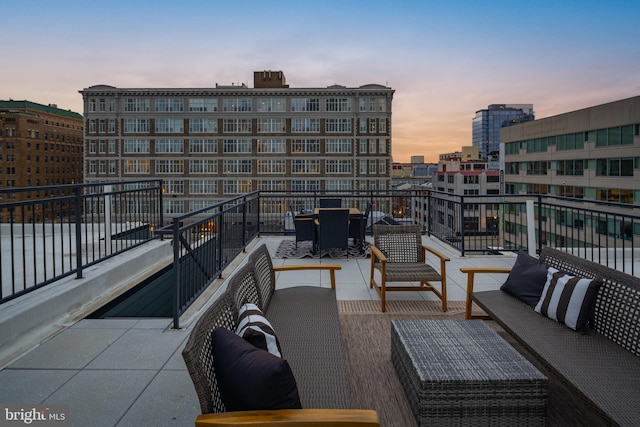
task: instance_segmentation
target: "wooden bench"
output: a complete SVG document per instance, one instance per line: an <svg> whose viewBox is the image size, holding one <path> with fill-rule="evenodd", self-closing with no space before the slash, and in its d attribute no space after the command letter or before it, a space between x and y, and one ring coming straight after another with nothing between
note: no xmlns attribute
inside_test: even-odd
<svg viewBox="0 0 640 427"><path fill-rule="evenodd" d="M588 334L580 334L555 321L538 314L528 305L500 290L474 292L474 281L477 274L492 273L508 273L510 269L492 268L461 268L462 272L468 274L466 318L475 318L471 311L472 303L476 304L514 338L534 360L543 371L555 377L585 409L585 416L594 417L601 425L640 425L640 278L635 277L577 256L544 246L538 258L548 266L578 277L597 279L603 282L596 299L595 307ZM550 394L550 405L554 399Z"/></svg>
<svg viewBox="0 0 640 427"><path fill-rule="evenodd" d="M341 269L341 265L327 264L310 264L290 266L273 266L271 257L265 245L261 245L250 254L245 265L239 268L228 280L226 289L199 318L192 331L183 351L183 357L199 398L202 414L196 419L196 425L233 426L237 425L276 426L335 426L370 427L379 426L377 412L365 409L352 409L349 379L342 339L335 292L335 271ZM221 397L214 369L211 332L220 326L235 332L238 323L238 309L246 302L254 303L262 310L273 327L281 346L283 356L290 366L295 378L303 409L286 409L233 412L227 411ZM293 270L325 270L330 272L331 287L307 286L297 286L276 290L276 273Z"/></svg>

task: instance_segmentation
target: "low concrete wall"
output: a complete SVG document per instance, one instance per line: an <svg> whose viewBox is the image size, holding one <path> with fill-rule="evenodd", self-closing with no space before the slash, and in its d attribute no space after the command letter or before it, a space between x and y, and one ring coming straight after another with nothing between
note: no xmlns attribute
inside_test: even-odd
<svg viewBox="0 0 640 427"><path fill-rule="evenodd" d="M34 348L74 323L138 284L148 277L173 262L173 252L170 240L155 240L84 270L82 279L76 279L74 275L6 303L0 307L0 369L13 360Z"/></svg>

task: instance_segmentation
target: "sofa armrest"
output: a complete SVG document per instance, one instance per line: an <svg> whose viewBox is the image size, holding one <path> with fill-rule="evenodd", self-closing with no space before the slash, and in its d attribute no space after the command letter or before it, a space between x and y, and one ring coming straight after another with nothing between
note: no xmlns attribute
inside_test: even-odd
<svg viewBox="0 0 640 427"><path fill-rule="evenodd" d="M335 289L336 284L335 273L336 270L341 270L341 266L336 264L302 264L300 265L296 265L274 266L273 268L274 272L290 271L303 270L329 270L331 279L331 288Z"/></svg>
<svg viewBox="0 0 640 427"><path fill-rule="evenodd" d="M281 410L273 410L230 412L198 415L195 423L196 427L218 426L216 427L247 426L290 427L380 427L379 420L376 412L372 410L348 409L283 409Z"/></svg>
<svg viewBox="0 0 640 427"><path fill-rule="evenodd" d="M491 273L506 274L510 273L511 269L509 268L500 268L498 267L494 268L474 267L465 267L460 269L461 272L467 274L466 306L465 311L465 319L489 319L490 317L486 315L472 315L472 302L470 295L474 289L475 274L487 274Z"/></svg>

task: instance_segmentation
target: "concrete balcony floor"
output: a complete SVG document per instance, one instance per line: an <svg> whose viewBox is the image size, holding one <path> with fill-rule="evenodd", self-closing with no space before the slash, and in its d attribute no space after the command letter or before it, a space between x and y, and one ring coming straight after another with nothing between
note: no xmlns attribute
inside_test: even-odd
<svg viewBox="0 0 640 427"><path fill-rule="evenodd" d="M0 404L17 404L27 410L36 405L68 405L68 418L71 426L179 426L192 425L199 412L197 397L180 353L198 313L182 321L182 330L171 329L171 319L82 319L11 362L0 371ZM337 299L342 300L378 300L378 296L368 285L370 270L370 259L306 259L273 259L275 265L303 263L340 263L343 269L337 272ZM463 257L425 236L422 241L448 255L451 259L447 266L448 301L465 301L466 276L459 271L460 267L479 266L512 267L516 254L487 256L473 255ZM305 285L330 286L328 273L303 272L281 272L277 279L278 287ZM477 290L496 289L505 279L504 275L486 275L476 278ZM389 294L388 300L436 299L431 292L401 292ZM249 250L264 242L274 254L282 239L291 237L268 237L260 237L252 243ZM231 268L238 267L245 259L239 259Z"/></svg>

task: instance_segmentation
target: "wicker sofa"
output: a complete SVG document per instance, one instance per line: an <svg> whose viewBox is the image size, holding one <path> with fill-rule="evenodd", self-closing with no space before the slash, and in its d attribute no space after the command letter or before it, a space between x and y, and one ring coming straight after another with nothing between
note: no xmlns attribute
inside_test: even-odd
<svg viewBox="0 0 640 427"><path fill-rule="evenodd" d="M467 295L467 318L476 317L471 314L471 304L475 303L517 341L543 371L557 380L562 389L572 395L571 399L584 408L573 415L574 419L566 420L575 425L640 425L640 279L562 251L544 247L538 258L548 266L578 277L597 279L603 283L598 292L588 334L580 334L555 321L538 314L528 305L501 290L474 292L474 277L483 273L508 273L510 269L492 268L462 268L461 272L468 274ZM557 399L555 411L563 412L567 401L566 394ZM550 406L554 399L550 394Z"/></svg>
<svg viewBox="0 0 640 427"><path fill-rule="evenodd" d="M366 427L379 426L377 414L372 410L351 409L351 394L338 314L335 292L335 271L341 267L333 264L299 265L274 267L266 245L261 245L250 254L246 263L229 278L227 288L199 318L192 331L182 354L198 395L202 413L196 420L196 425L210 425L313 426L317 425ZM228 412L221 397L214 369L211 332L220 326L235 332L238 322L238 310L244 302L254 303L264 312L276 333L281 346L283 356L287 361L294 375L303 409L280 409ZM307 269L326 270L331 274L331 288L312 286L299 286L276 290L276 272Z"/></svg>

